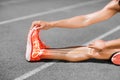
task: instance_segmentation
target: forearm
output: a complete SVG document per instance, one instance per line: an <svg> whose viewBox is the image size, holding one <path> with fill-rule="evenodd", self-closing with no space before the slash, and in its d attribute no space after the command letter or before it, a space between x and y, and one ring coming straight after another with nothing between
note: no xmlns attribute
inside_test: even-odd
<svg viewBox="0 0 120 80"><path fill-rule="evenodd" d="M116 39L116 40L107 41L105 44L107 49L108 48L113 48L111 49L115 48L113 49L118 48L120 48L120 39Z"/></svg>
<svg viewBox="0 0 120 80"><path fill-rule="evenodd" d="M89 14L85 15L77 16L67 19L55 21L50 22L50 23L52 27L67 28L82 28L88 26L89 26L96 23L101 22L110 18L118 12L109 10L106 9L102 9L102 10Z"/></svg>
<svg viewBox="0 0 120 80"><path fill-rule="evenodd" d="M113 5L113 1L112 0L109 4L102 9L98 11L85 15L76 16L71 18L62 20L54 21L50 22L50 24L52 27L67 28L80 28L88 26L96 23L101 22L110 18L115 15L118 11L114 8L115 4L114 6L110 4L112 3Z"/></svg>
<svg viewBox="0 0 120 80"><path fill-rule="evenodd" d="M40 29L44 29L45 30L56 27L61 28L80 28L84 27L89 26L96 23L101 22L110 18L115 15L118 11L115 6L116 6L116 3L115 5L114 1L111 1L109 4L102 9L92 13L85 15L76 16L71 18L61 20L49 22L43 21L34 21L31 26L32 27L36 26L36 25L40 27ZM118 6L118 3L117 5Z"/></svg>
<svg viewBox="0 0 120 80"><path fill-rule="evenodd" d="M77 16L67 19L66 19L55 21L50 22L51 26L54 27L67 28L78 28L85 27L87 23L85 23L86 19L85 16L81 15L82 16Z"/></svg>

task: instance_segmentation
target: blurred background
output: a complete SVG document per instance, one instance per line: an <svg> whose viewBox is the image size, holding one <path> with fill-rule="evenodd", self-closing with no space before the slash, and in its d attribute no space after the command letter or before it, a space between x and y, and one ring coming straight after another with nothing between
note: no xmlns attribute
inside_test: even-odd
<svg viewBox="0 0 120 80"><path fill-rule="evenodd" d="M112 64L108 61L94 60L89 60L82 62L77 62L75 63L63 61L49 60L42 60L39 62L31 63L26 61L25 58L26 43L27 37L28 32L31 25L32 21L40 20L47 21L53 21L61 19L70 18L74 16L77 16L94 12L95 11L102 9L105 5L109 3L112 0L0 0L0 80L12 80L16 79L23 80L23 79L19 77L24 76L24 80L120 80L120 67ZM103 35L107 32L111 31L117 27L120 27L120 14L117 14L112 18L106 21L96 24L90 26L85 28L79 29L64 29L56 28L48 30L41 31L40 36L43 42L44 41L48 46L57 48L61 47L76 46L83 45L96 38L103 36L102 39L106 40L110 40L119 38L120 31L118 30L106 36ZM38 72L33 71L38 69ZM48 64L48 66L45 65Z"/></svg>

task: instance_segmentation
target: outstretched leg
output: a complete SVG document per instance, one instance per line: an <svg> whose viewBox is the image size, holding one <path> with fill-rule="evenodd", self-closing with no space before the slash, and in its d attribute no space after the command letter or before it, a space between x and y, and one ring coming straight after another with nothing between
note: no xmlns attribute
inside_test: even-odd
<svg viewBox="0 0 120 80"><path fill-rule="evenodd" d="M67 48L55 49L49 49L51 48L47 49L47 48L42 42L39 37L39 31L41 31L36 28L38 27L33 27L29 32L27 41L26 52L26 60L29 61L38 61L42 59L57 59L61 60L74 61L80 61L89 59L92 57L88 54L90 54L90 51L91 49L87 47L71 47Z"/></svg>
<svg viewBox="0 0 120 80"><path fill-rule="evenodd" d="M56 49L58 48L54 49L56 48L52 49L53 48L47 48L40 39L39 36L39 32L40 30L36 28L38 27L33 27L29 32L27 41L26 52L26 60L29 61L40 61L42 59L55 59L60 60L75 61L80 61L87 60L92 58L99 59L108 59L106 60L110 59L111 56L114 52L119 51L120 51L120 50L112 49L106 49L101 52L98 52L93 49L86 47L83 46L63 48ZM117 55L118 57L120 56L118 55Z"/></svg>
<svg viewBox="0 0 120 80"><path fill-rule="evenodd" d="M92 58L90 54L91 49L86 47L83 47L79 46L81 47L76 47L72 48L68 47L70 48L64 48L60 49L62 48L52 49L46 49L46 53L44 53L41 57L41 59L55 59L60 60L73 61L81 61L86 60Z"/></svg>

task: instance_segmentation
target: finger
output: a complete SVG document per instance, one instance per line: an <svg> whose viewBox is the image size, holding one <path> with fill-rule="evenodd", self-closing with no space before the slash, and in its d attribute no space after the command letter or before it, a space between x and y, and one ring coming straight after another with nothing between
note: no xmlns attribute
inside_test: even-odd
<svg viewBox="0 0 120 80"><path fill-rule="evenodd" d="M87 45L90 47L94 47L94 44L90 43L92 44Z"/></svg>
<svg viewBox="0 0 120 80"><path fill-rule="evenodd" d="M96 47L88 45L89 48L93 48L94 49Z"/></svg>
<svg viewBox="0 0 120 80"><path fill-rule="evenodd" d="M40 29L41 26L39 22L38 21L34 21L31 26L31 30L34 26L35 27L38 29Z"/></svg>
<svg viewBox="0 0 120 80"><path fill-rule="evenodd" d="M92 48L97 49L95 45L93 44L88 45L89 48Z"/></svg>
<svg viewBox="0 0 120 80"><path fill-rule="evenodd" d="M35 26L35 22L36 21L32 22L30 29L31 29Z"/></svg>
<svg viewBox="0 0 120 80"><path fill-rule="evenodd" d="M44 27L43 23L42 25L39 26L39 28L43 29Z"/></svg>
<svg viewBox="0 0 120 80"><path fill-rule="evenodd" d="M92 48L98 50L95 45L91 44L87 46L90 48Z"/></svg>

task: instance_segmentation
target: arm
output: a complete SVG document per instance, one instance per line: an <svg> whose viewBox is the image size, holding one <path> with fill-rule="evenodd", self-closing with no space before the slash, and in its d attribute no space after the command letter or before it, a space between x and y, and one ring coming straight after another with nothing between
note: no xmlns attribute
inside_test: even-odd
<svg viewBox="0 0 120 80"><path fill-rule="evenodd" d="M112 1L107 5L103 8L103 9L93 13L85 15L78 16L67 19L56 21L50 22L51 26L53 27L68 28L79 28L88 26L93 24L96 23L106 20L110 18L118 12L114 7L116 4L112 3L114 2Z"/></svg>
<svg viewBox="0 0 120 80"><path fill-rule="evenodd" d="M105 48L114 48L115 49L116 48L120 48L120 39L115 39L117 40L113 40L105 42Z"/></svg>
<svg viewBox="0 0 120 80"><path fill-rule="evenodd" d="M39 29L47 29L56 27L63 28L80 28L88 26L96 23L101 22L110 18L116 14L116 13L120 11L117 10L120 10L120 8L118 4L118 1L114 0L111 1L111 2L107 4L104 8L96 12L90 14L77 16L67 19L60 20L56 21L49 22L43 21L34 21L31 26L32 27L37 26L41 28Z"/></svg>

